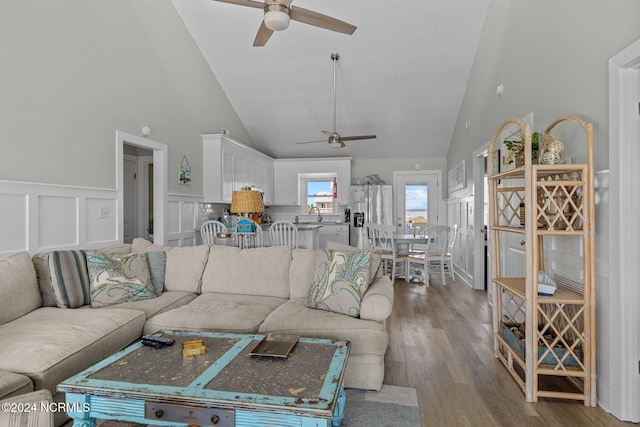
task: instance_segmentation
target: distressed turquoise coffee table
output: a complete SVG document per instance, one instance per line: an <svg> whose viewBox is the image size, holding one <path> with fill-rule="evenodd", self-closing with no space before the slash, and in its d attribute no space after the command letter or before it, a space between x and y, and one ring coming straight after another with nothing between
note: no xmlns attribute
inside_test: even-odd
<svg viewBox="0 0 640 427"><path fill-rule="evenodd" d="M345 400L342 382L349 351L349 342L318 339L301 338L287 359L250 356L250 351L265 336L206 332L165 332L160 335L176 339L174 346L158 349L145 346L138 342L60 384L57 390L65 392L70 415L74 420L74 427L94 427L96 419L118 420L166 426L232 426L241 427L274 426L324 427L340 425L343 417ZM202 355L182 357L182 342L201 339L208 350Z"/></svg>

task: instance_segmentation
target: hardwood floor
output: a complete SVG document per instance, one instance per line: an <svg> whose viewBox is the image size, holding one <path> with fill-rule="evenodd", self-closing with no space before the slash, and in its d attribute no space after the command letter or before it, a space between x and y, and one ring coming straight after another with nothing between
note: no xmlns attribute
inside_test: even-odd
<svg viewBox="0 0 640 427"><path fill-rule="evenodd" d="M455 283L447 279L447 286L442 286L439 276L434 275L430 287L397 279L395 286L395 299L393 312L387 323L390 342L386 357L385 384L417 388L422 426L631 426L636 424L621 422L600 408L587 408L579 402L543 399L535 403L526 402L524 394L498 359L494 358L491 331L491 309L487 302L487 292L473 290L458 278Z"/></svg>

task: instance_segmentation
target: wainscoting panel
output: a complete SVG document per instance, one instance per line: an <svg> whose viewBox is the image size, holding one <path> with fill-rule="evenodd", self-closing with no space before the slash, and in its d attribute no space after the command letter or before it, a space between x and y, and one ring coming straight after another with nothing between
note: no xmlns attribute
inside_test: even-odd
<svg viewBox="0 0 640 427"><path fill-rule="evenodd" d="M0 193L0 234L2 237L0 240L0 251L13 252L26 250L28 246L28 238L29 238L27 226L28 222L28 200L27 196L19 194L14 194Z"/></svg>
<svg viewBox="0 0 640 427"><path fill-rule="evenodd" d="M55 249L100 248L117 244L117 226L118 222L117 201L117 192L114 190L9 181L0 181L0 231L2 235L0 242L0 255L21 251L27 251L32 254L42 251Z"/></svg>
<svg viewBox="0 0 640 427"><path fill-rule="evenodd" d="M168 210L167 221L168 227L167 240L166 244L170 246L191 246L195 244L195 231L197 224L198 212L198 203L202 202L203 198L199 196L184 195L178 194L168 194Z"/></svg>

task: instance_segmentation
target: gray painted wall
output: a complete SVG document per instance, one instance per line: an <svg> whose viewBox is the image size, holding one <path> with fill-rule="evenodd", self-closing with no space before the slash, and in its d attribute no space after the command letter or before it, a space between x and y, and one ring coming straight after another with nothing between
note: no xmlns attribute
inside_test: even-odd
<svg viewBox="0 0 640 427"><path fill-rule="evenodd" d="M0 179L109 188L115 188L115 129L139 135L143 126L151 126L151 139L169 145L169 176L177 175L177 166L184 154L188 157L193 173L192 186L178 186L177 179L169 179L169 192L202 195L201 133L220 133L222 127L228 128L235 139L252 146L252 141L174 8L169 0L67 0L60 2L29 0L7 0L0 3L0 151Z"/></svg>
<svg viewBox="0 0 640 427"><path fill-rule="evenodd" d="M450 167L463 159L472 165L472 152L488 141L501 121L508 117L523 117L530 112L534 112L534 131L541 131L557 117L569 114L576 115L594 124L595 160L597 170L608 168L608 59L640 37L640 3L636 0L619 0L606 2L599 0L492 0L489 9L446 161ZM467 189L455 193L455 197L463 197L473 192L473 173L467 169ZM496 86L504 84L504 96L496 96ZM465 121L471 117L471 128L465 131Z"/></svg>

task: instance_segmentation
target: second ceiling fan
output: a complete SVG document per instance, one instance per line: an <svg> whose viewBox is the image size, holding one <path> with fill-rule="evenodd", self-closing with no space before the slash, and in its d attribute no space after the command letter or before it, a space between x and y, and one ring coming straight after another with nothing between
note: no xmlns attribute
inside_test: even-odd
<svg viewBox="0 0 640 427"><path fill-rule="evenodd" d="M250 7L263 9L264 13L264 17L254 41L253 46L258 47L264 46L272 35L274 31L282 31L288 28L290 20L296 21L326 29L351 35L358 28L353 25L320 13L298 7L291 7L292 0L265 0L262 2L251 0L214 0L217 1Z"/></svg>
<svg viewBox="0 0 640 427"><path fill-rule="evenodd" d="M344 141L374 139L378 137L375 135L341 136L336 129L336 109L337 105L336 98L337 87L336 82L336 64L340 56L338 53L332 53L331 58L333 62L333 131L331 132L324 130L322 132L327 138L327 140L309 141L295 143L298 144L302 144L324 142L328 142L331 147L340 148L345 147Z"/></svg>

